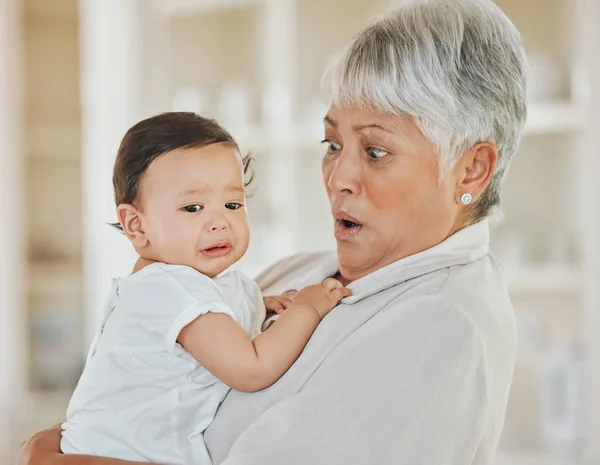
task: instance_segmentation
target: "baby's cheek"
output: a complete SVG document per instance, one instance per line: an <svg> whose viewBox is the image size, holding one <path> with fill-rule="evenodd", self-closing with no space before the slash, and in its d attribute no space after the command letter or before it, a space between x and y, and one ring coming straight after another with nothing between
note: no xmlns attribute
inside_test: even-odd
<svg viewBox="0 0 600 465"><path fill-rule="evenodd" d="M199 238L200 233L192 228L188 225L178 224L175 221L165 226L163 230L163 244L170 249L182 249L187 248L191 245L195 247L199 241L200 237Z"/></svg>
<svg viewBox="0 0 600 465"><path fill-rule="evenodd" d="M243 240L244 252L244 254L249 245L250 236L250 232L249 227L246 227L245 230Z"/></svg>
<svg viewBox="0 0 600 465"><path fill-rule="evenodd" d="M249 223L246 216L241 218L236 218L233 229L236 238L241 244L249 242L250 232Z"/></svg>

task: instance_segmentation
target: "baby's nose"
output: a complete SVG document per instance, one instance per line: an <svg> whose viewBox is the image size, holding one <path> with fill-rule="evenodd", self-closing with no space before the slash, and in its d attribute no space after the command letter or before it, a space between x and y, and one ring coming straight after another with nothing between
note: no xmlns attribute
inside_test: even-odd
<svg viewBox="0 0 600 465"><path fill-rule="evenodd" d="M223 220L219 220L214 222L211 226L211 231L213 232L224 231L228 229L228 225L227 221Z"/></svg>

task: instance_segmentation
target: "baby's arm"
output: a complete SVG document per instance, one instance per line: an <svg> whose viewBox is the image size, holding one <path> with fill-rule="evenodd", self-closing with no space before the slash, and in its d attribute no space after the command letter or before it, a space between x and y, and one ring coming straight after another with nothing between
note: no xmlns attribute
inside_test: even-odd
<svg viewBox="0 0 600 465"><path fill-rule="evenodd" d="M200 364L227 385L239 391L252 392L266 388L279 379L289 368L299 356L321 319L334 308L343 297L350 295L350 291L342 286L338 281L328 278L323 284L310 286L299 292L293 302L270 329L252 340L232 318L222 313L205 313L181 330L177 340Z"/></svg>

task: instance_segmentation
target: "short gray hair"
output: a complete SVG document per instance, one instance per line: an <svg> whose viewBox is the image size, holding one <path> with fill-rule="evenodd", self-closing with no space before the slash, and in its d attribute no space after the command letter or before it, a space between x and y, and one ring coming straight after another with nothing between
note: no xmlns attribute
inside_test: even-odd
<svg viewBox="0 0 600 465"><path fill-rule="evenodd" d="M520 34L505 14L490 0L412 0L391 11L360 32L324 74L322 83L324 92L334 106L374 107L391 114L410 117L440 153L442 170L448 171L463 154L477 143L487 141L495 144L498 151L498 162L489 185L470 211L470 221L494 214L500 202L499 189L511 160L519 146L525 123L528 67Z"/></svg>

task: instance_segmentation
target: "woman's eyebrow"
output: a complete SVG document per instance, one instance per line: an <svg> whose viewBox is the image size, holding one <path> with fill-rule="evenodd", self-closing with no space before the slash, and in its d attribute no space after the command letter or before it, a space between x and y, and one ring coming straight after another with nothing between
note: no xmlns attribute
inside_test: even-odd
<svg viewBox="0 0 600 465"><path fill-rule="evenodd" d="M336 128L337 128L338 124L337 122L327 115L327 116L324 117L324 122Z"/></svg>
<svg viewBox="0 0 600 465"><path fill-rule="evenodd" d="M353 126L353 131L356 132L361 131L367 129L379 129L385 132L392 133L390 134L394 134L397 132L392 129L381 125L376 123L369 123L371 124L359 125Z"/></svg>
<svg viewBox="0 0 600 465"><path fill-rule="evenodd" d="M377 129L393 134L397 132L391 128L381 125L377 123L371 123L367 124L361 125L356 125L352 127L353 132L358 132L367 129ZM338 123L329 116L324 116L324 122L337 129Z"/></svg>

